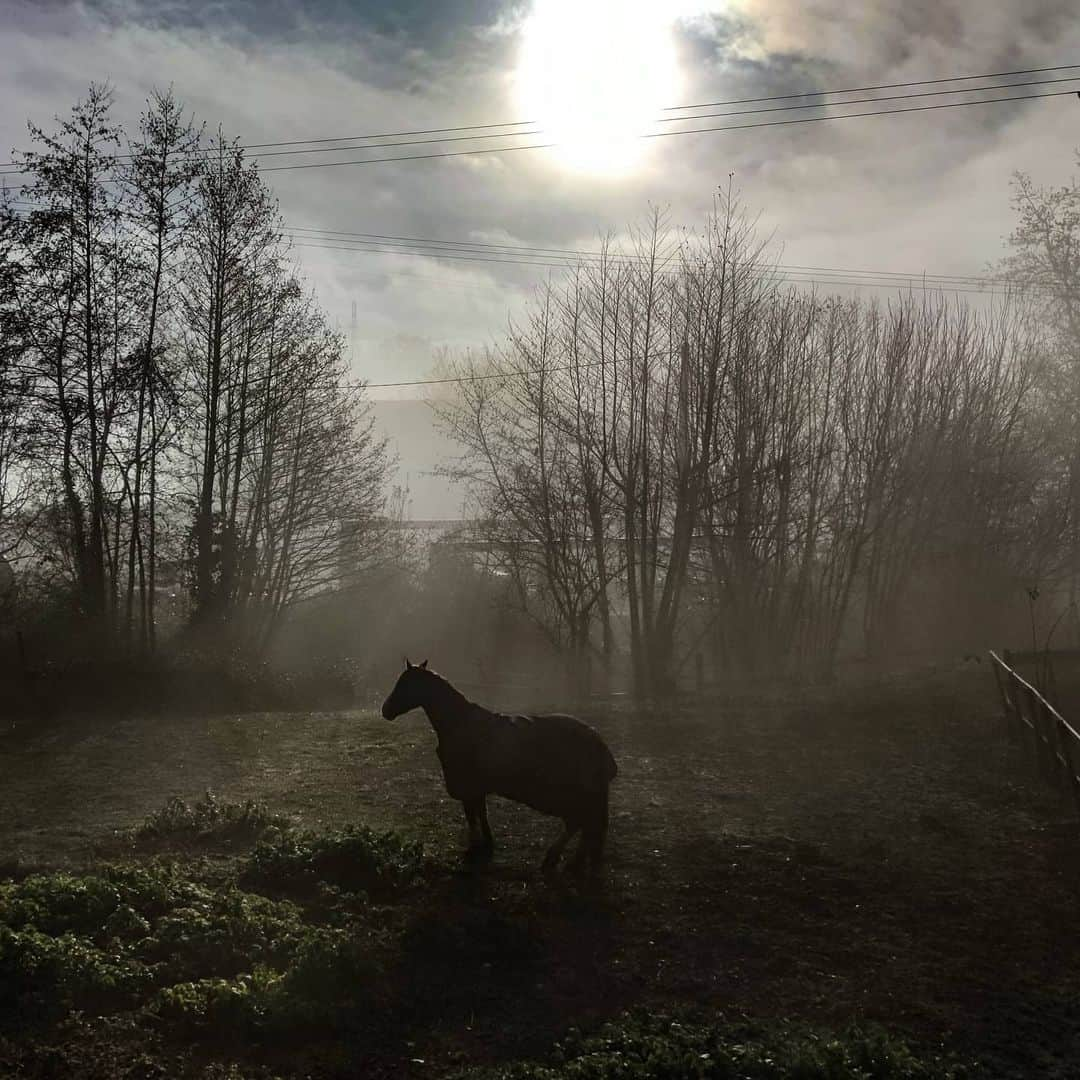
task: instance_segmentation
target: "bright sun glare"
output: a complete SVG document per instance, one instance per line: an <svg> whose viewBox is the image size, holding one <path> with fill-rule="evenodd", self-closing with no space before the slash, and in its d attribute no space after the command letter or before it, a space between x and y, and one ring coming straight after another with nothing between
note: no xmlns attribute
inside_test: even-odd
<svg viewBox="0 0 1080 1080"><path fill-rule="evenodd" d="M517 75L519 103L527 118L541 124L545 139L559 144L554 151L565 164L585 171L610 174L628 171L642 157L650 141L639 137L652 129L663 108L678 101L679 79L670 14L665 4L656 0L537 0L525 25Z"/></svg>

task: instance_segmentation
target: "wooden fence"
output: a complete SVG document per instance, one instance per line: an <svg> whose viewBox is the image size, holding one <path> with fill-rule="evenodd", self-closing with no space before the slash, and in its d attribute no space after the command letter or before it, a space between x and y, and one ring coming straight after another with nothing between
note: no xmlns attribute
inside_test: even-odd
<svg viewBox="0 0 1080 1080"><path fill-rule="evenodd" d="M1011 738L1016 742L1033 746L1039 770L1045 780L1062 790L1070 790L1080 815L1080 776L1076 773L1080 760L1080 734L1040 693L992 650L990 656L1005 717Z"/></svg>

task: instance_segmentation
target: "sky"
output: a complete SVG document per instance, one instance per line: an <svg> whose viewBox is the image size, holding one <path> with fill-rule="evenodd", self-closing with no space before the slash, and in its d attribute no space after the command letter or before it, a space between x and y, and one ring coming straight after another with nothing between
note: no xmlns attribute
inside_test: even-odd
<svg viewBox="0 0 1080 1080"><path fill-rule="evenodd" d="M5 150L27 147L26 120L44 125L69 110L91 81L112 83L116 118L132 125L150 91L170 85L198 118L248 142L269 142L535 119L551 134L590 149L591 103L617 127L630 114L676 105L1080 63L1080 24L1073 0L565 0L245 0L82 0L0 0L0 142ZM1075 171L1080 103L1074 95L1023 103L643 140L628 136L593 161L564 148L267 173L289 226L438 239L580 249L594 248L600 234L622 235L657 205L678 225L700 227L718 189L731 181L786 264L940 274L977 274L1001 255L1012 224L1009 177L1020 168L1044 184L1065 183ZM424 379L438 350L496 343L550 269L333 250L304 245L295 254L331 319L349 336L355 375L376 383ZM450 516L457 499L431 480L418 516ZM265 165L392 155L392 149L264 160ZM418 145L401 154L476 147L472 144ZM406 452L416 474L432 447ZM411 388L372 391L375 398L416 396ZM1079 82L1018 92L1080 88Z"/></svg>

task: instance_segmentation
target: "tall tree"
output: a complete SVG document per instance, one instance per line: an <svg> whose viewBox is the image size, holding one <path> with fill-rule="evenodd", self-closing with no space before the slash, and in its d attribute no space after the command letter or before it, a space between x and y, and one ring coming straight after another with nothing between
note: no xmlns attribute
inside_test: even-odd
<svg viewBox="0 0 1080 1080"><path fill-rule="evenodd" d="M107 87L94 86L52 135L30 124L31 137L40 148L21 155L21 165L30 177L21 194L33 207L14 224L13 256L18 271L9 317L17 323L33 371L38 422L50 431L60 451L40 461L58 481L64 509L63 520L70 537L79 604L86 615L99 622L108 618L109 567L107 543L113 504L107 477L124 400L122 371L131 342L132 305L126 252L121 241L122 194L112 181L121 131L108 120L112 97Z"/></svg>
<svg viewBox="0 0 1080 1080"><path fill-rule="evenodd" d="M140 305L145 314L137 349L134 430L130 454L134 472L128 490L130 522L128 536L124 615L125 630L130 640L133 630L135 601L138 596L139 639L144 648L155 645L155 605L158 552L158 489L159 468L168 428L169 409L176 397L177 370L169 364L166 337L175 304L177 274L184 238L190 227L191 190L201 168L199 153L201 135L171 91L153 93L140 120L139 139L129 145L130 164L126 169L130 198L128 216L133 242L137 247L135 266L139 276Z"/></svg>

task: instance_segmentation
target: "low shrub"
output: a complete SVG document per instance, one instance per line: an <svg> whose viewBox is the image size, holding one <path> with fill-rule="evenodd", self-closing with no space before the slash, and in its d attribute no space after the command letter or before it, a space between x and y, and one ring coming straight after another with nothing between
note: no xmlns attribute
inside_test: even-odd
<svg viewBox="0 0 1080 1080"><path fill-rule="evenodd" d="M136 840L142 842L153 840L232 844L253 842L273 830L287 830L292 824L288 817L271 812L264 804L251 800L240 802L221 801L208 789L201 798L191 804L176 796L148 817L136 831Z"/></svg>
<svg viewBox="0 0 1080 1080"><path fill-rule="evenodd" d="M113 937L129 937L138 933L147 922L178 906L203 902L213 895L212 891L184 877L175 867L157 862L145 865L104 865L94 874L81 875L59 872L33 874L20 881L0 883L0 924L15 929L31 928L53 936L71 932L103 941Z"/></svg>
<svg viewBox="0 0 1080 1080"><path fill-rule="evenodd" d="M250 857L241 881L249 885L294 893L314 893L327 886L348 893L363 893L385 899L405 892L420 882L427 868L422 843L407 840L392 831L376 832L365 826L349 826L339 830L323 832L290 832L267 838L258 844Z"/></svg>
<svg viewBox="0 0 1080 1080"><path fill-rule="evenodd" d="M99 931L121 904L121 891L102 875L78 876L62 872L50 874L34 874L20 882L0 885L0 922L14 929L30 927L45 934L56 936L66 932L91 933Z"/></svg>
<svg viewBox="0 0 1080 1080"><path fill-rule="evenodd" d="M105 866L97 874L78 876L63 872L33 875L20 882L0 884L0 1000L14 1006L45 1006L41 1016L52 1019L77 1006L107 1011L118 1004L133 1001L132 993L174 983L203 979L228 980L259 965L287 965L317 930L305 924L296 905L229 887L219 890L183 877L177 869L159 863L146 866Z"/></svg>
<svg viewBox="0 0 1080 1080"><path fill-rule="evenodd" d="M54 1019L74 1009L106 1011L131 1005L152 982L152 970L136 957L106 952L84 937L69 933L54 937L34 929L15 930L0 925L0 1015L19 1026Z"/></svg>
<svg viewBox="0 0 1080 1080"><path fill-rule="evenodd" d="M302 1033L312 1034L348 1029L370 1015L370 1005L381 978L379 966L367 942L339 929L310 928L290 961L280 969L262 966L233 978L210 977L176 984L159 990L145 1010L179 1036L198 1032L212 1037L275 1040L292 1038Z"/></svg>
<svg viewBox="0 0 1080 1080"><path fill-rule="evenodd" d="M853 1029L838 1035L784 1022L765 1025L713 1023L693 1024L643 1014L627 1017L586 1038L575 1036L558 1045L550 1063L526 1062L469 1071L459 1075L459 1080L690 1080L958 1080L967 1074L963 1067L938 1060L919 1059L904 1042L879 1029Z"/></svg>
<svg viewBox="0 0 1080 1080"><path fill-rule="evenodd" d="M280 961L292 955L303 941L306 930L299 909L287 901L275 901L259 895L230 889L213 894L196 904L175 908L154 922L152 933L139 943L138 949L141 954L160 963L170 979L187 980L209 975L230 978L241 972Z"/></svg>
<svg viewBox="0 0 1080 1080"><path fill-rule="evenodd" d="M264 1009L262 1002L281 977L271 971L259 970L252 974L244 974L232 979L213 977L175 984L159 990L145 1010L170 1027L178 1034L189 1034L199 1031L216 1030L222 1034L230 1033L239 1038L245 1037L261 1021Z"/></svg>

